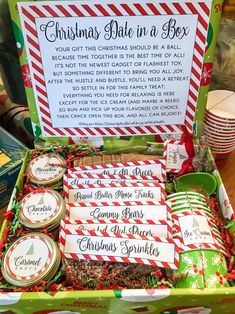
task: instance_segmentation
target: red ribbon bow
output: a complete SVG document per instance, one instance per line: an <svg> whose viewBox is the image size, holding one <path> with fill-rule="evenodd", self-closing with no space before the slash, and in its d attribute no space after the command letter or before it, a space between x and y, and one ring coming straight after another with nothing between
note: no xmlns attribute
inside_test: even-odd
<svg viewBox="0 0 235 314"><path fill-rule="evenodd" d="M193 172L194 170L193 164L192 163L195 156L195 151L193 143L193 135L189 133L189 132L186 126L182 124L181 128L183 132L183 133L180 140L184 142L186 151L188 155L188 158L183 162L182 167L180 171L177 176L180 176L184 174Z"/></svg>

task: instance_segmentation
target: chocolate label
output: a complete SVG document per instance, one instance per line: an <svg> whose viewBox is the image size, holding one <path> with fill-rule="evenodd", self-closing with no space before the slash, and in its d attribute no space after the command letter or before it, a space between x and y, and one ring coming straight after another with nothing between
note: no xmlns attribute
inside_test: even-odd
<svg viewBox="0 0 235 314"><path fill-rule="evenodd" d="M58 198L52 193L48 191L46 191L42 193L37 193L31 194L27 197L24 200L22 204L22 209L21 214L24 218L26 220L30 222L39 222L44 221L49 219L57 213L59 209Z"/></svg>

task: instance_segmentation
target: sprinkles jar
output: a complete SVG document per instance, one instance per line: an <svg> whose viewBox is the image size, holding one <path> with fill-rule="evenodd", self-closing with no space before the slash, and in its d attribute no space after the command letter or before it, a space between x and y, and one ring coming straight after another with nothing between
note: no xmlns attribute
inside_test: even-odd
<svg viewBox="0 0 235 314"><path fill-rule="evenodd" d="M38 186L53 187L57 186L61 183L63 176L64 175L66 171L66 166L65 168L66 163L65 159L61 156L57 154L53 154L49 153L48 154L44 154L37 157L31 160L28 165L27 170L27 174L30 181L33 185Z"/></svg>
<svg viewBox="0 0 235 314"><path fill-rule="evenodd" d="M53 240L47 235L40 233L30 233L18 239L8 248L3 257L1 268L2 273L7 282L13 285L21 287L29 287L38 284L40 280L49 281L55 274L59 267L61 258L59 249Z"/></svg>
<svg viewBox="0 0 235 314"><path fill-rule="evenodd" d="M65 214L65 204L62 196L57 192L53 190L41 188L32 192L28 194L22 199L19 216L19 221L22 225L28 229L39 230L46 228L50 231L57 227L60 223L60 221L64 218Z"/></svg>

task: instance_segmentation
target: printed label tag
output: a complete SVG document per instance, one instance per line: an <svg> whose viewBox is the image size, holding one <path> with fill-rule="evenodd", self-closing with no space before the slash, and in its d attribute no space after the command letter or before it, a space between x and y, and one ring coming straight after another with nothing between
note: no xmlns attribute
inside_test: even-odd
<svg viewBox="0 0 235 314"><path fill-rule="evenodd" d="M61 226L59 243L62 254L65 258L73 258L91 260L102 260L106 261L149 264L161 267L177 269L179 261L178 248L175 241L169 238L151 237L145 237L123 234L118 237L112 233L104 233L100 232L65 229Z"/></svg>
<svg viewBox="0 0 235 314"><path fill-rule="evenodd" d="M63 165L62 160L56 156L50 156L48 153L47 155L43 155L36 158L31 161L30 166L28 170L31 176L37 179L42 180L47 180L52 179L58 176L64 172L65 172L63 167L60 167ZM57 166L60 165L62 165L61 166Z"/></svg>
<svg viewBox="0 0 235 314"><path fill-rule="evenodd" d="M168 172L178 172L181 170L183 162L188 159L188 155L186 151L184 143L181 141L168 140L164 142L164 156L166 160L166 168Z"/></svg>
<svg viewBox="0 0 235 314"><path fill-rule="evenodd" d="M72 186L76 186L80 184L84 185L91 184L100 184L104 183L117 184L124 184L130 182L134 183L151 182L156 183L160 182L158 177L148 176L143 177L139 176L135 176L111 175L93 174L89 173L88 174L80 173L74 173L72 174L68 174L64 175L64 182L69 185Z"/></svg>
<svg viewBox="0 0 235 314"><path fill-rule="evenodd" d="M146 161L140 161L120 163L112 164L108 164L88 166L84 166L68 169L68 173L87 173L107 175L115 175L132 176L130 175L139 176L153 176L158 177L159 181L163 182L162 181L166 176L165 164L166 164L165 160L150 160Z"/></svg>
<svg viewBox="0 0 235 314"><path fill-rule="evenodd" d="M30 236L18 241L11 249L8 254L7 262L7 266L11 273L11 276L16 279L22 279L23 280L28 279L32 279L40 274L40 272L44 271L47 266L51 263L53 248L52 250L51 244L42 237L36 236Z"/></svg>
<svg viewBox="0 0 235 314"><path fill-rule="evenodd" d="M209 243L214 244L215 242L212 235L211 230L209 226L207 218L203 216L193 215L187 215L189 216L180 217L178 218L180 226L184 244L187 245L201 243Z"/></svg>
<svg viewBox="0 0 235 314"><path fill-rule="evenodd" d="M206 215L201 215L200 212L196 215L185 212L183 213L178 213L173 215L175 234L179 240L182 244L182 249L183 251L199 249L214 249L226 255L225 248L217 229L208 219Z"/></svg>
<svg viewBox="0 0 235 314"><path fill-rule="evenodd" d="M25 218L23 219L25 220L32 223L36 223L48 220L55 215L56 215L60 208L59 205L59 200L57 196L52 192L48 191L42 191L44 192L31 193L29 194L23 199L21 207L21 216Z"/></svg>
<svg viewBox="0 0 235 314"><path fill-rule="evenodd" d="M65 220L63 221L65 229L82 230L92 230L96 232L108 232L124 234L130 234L142 236L147 236L168 237L172 237L172 223L171 221L135 220L102 220Z"/></svg>
<svg viewBox="0 0 235 314"><path fill-rule="evenodd" d="M76 220L87 219L92 219L96 220L103 219L115 219L119 220L128 219L140 219L167 220L171 220L171 210L170 203L164 202L159 203L157 202L98 202L96 203L76 203L78 204L71 203L67 204L67 210L66 219Z"/></svg>
<svg viewBox="0 0 235 314"><path fill-rule="evenodd" d="M74 186L64 185L64 192L66 201L70 203L75 203L84 201L89 202L94 202L98 201L102 202L113 201L155 201L159 202L160 201L165 200L166 194L164 188L164 184L152 183L129 183L116 186L118 185L113 184L83 185Z"/></svg>

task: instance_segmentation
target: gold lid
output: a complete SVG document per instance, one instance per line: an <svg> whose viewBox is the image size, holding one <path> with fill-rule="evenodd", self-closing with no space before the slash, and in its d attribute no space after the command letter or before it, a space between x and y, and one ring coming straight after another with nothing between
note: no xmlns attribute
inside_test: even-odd
<svg viewBox="0 0 235 314"><path fill-rule="evenodd" d="M27 172L30 182L38 186L42 185L45 186L52 186L58 184L62 179L67 169L65 168L66 162L64 158L58 154L53 154L47 153L49 154L44 154L39 156L35 158L30 161L27 168Z"/></svg>
<svg viewBox="0 0 235 314"><path fill-rule="evenodd" d="M39 230L45 228L47 228L49 231L59 225L60 221L64 218L65 214L65 204L62 196L56 191L48 189L43 189L41 188L28 194L22 199L19 216L19 222L24 226L29 229Z"/></svg>
<svg viewBox="0 0 235 314"><path fill-rule="evenodd" d="M61 259L59 250L55 242L47 235L40 233L30 233L18 239L8 248L3 257L1 268L4 278L10 283L16 286L23 287L29 287L35 285L41 280L50 280L58 269Z"/></svg>

